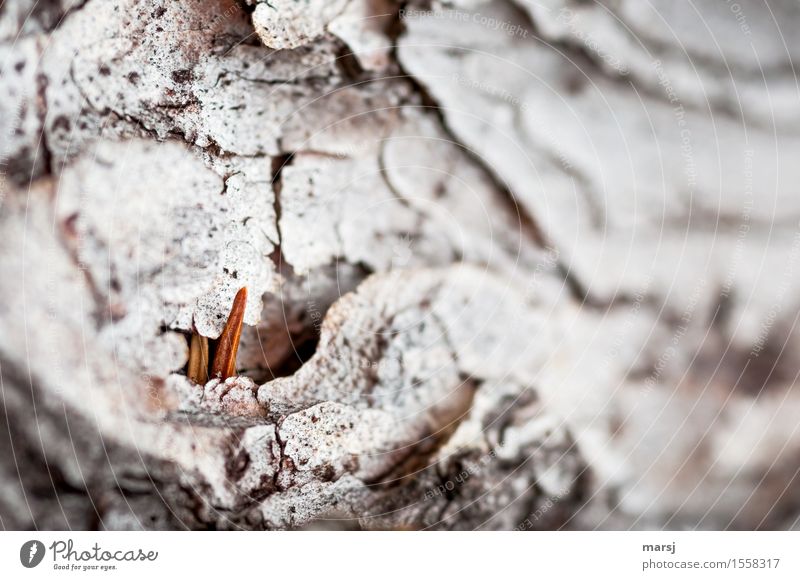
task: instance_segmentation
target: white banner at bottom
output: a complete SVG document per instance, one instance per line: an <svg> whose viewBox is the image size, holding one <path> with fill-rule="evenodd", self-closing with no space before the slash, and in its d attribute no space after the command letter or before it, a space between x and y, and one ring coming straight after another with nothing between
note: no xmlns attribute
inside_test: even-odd
<svg viewBox="0 0 800 580"><path fill-rule="evenodd" d="M492 578L543 577L567 577L662 578L800 578L800 535L791 532L334 532L0 532L0 578L138 578L218 578L226 580L250 577L292 579L322 578L327 579Z"/></svg>

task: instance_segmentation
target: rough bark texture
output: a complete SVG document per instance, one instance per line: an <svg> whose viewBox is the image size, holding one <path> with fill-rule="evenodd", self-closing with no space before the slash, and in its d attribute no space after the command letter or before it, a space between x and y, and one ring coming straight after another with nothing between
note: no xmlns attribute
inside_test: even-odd
<svg viewBox="0 0 800 580"><path fill-rule="evenodd" d="M0 193L0 527L7 529L374 528L428 529L797 528L800 455L797 336L800 224L800 93L794 72L800 9L789 1L699 2L470 0L402 5L382 0L122 0L14 0L0 4ZM185 375L191 331L217 339L238 288L249 288L237 377L195 386Z"/></svg>

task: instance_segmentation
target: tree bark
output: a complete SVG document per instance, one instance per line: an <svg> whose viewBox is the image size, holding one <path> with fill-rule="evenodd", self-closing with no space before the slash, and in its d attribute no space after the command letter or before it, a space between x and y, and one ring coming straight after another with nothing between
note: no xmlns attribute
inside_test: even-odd
<svg viewBox="0 0 800 580"><path fill-rule="evenodd" d="M450 3L396 4L383 0L308 1L162 0L20 0L0 6L0 121L3 167L0 252L0 523L4 529L388 528L397 529L790 528L798 526L797 332L800 122L793 62L800 49L789 33L800 24L800 11L791 3L701 2L695 9L664 1L548 2L460 0ZM186 376L191 336L219 338L238 289L248 288L236 377L197 385Z"/></svg>

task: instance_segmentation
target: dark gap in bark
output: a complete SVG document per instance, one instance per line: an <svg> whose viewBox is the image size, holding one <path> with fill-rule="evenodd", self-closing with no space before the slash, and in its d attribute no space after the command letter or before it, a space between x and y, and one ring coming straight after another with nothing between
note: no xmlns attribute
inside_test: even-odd
<svg viewBox="0 0 800 580"><path fill-rule="evenodd" d="M271 171L271 186L273 190L273 204L278 242L273 252L270 256L274 263L278 272L285 277L294 276L294 271L292 267L284 258L281 247L282 243L281 218L282 217L281 196L282 188L283 184L282 175L284 169L293 163L294 157L294 152L288 152L272 158Z"/></svg>
<svg viewBox="0 0 800 580"><path fill-rule="evenodd" d="M342 261L337 261L316 271L315 275L322 277L323 283L316 284L315 279L288 274L280 296L265 295L265 307L261 323L258 327L245 329L242 340L240 367L242 373L259 384L294 374L316 353L323 321L329 309L339 297L354 290L373 271L364 264L352 264ZM331 277L335 282L335 292L328 292ZM304 300L298 298L297 292L307 293ZM254 342L260 343L253 347Z"/></svg>

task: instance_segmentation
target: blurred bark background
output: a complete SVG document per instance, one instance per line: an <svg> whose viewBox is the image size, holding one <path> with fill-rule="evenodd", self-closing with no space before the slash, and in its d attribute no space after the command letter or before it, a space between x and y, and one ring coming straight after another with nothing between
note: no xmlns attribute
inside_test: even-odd
<svg viewBox="0 0 800 580"><path fill-rule="evenodd" d="M7 0L0 5L0 330L0 526L4 529L386 528L419 529L795 528L800 514L797 299L800 210L800 92L794 68L800 7L790 0L721 2L509 0L398 4L382 0L123 0ZM190 334L218 338L238 288L249 288L237 377L196 386L185 377Z"/></svg>

